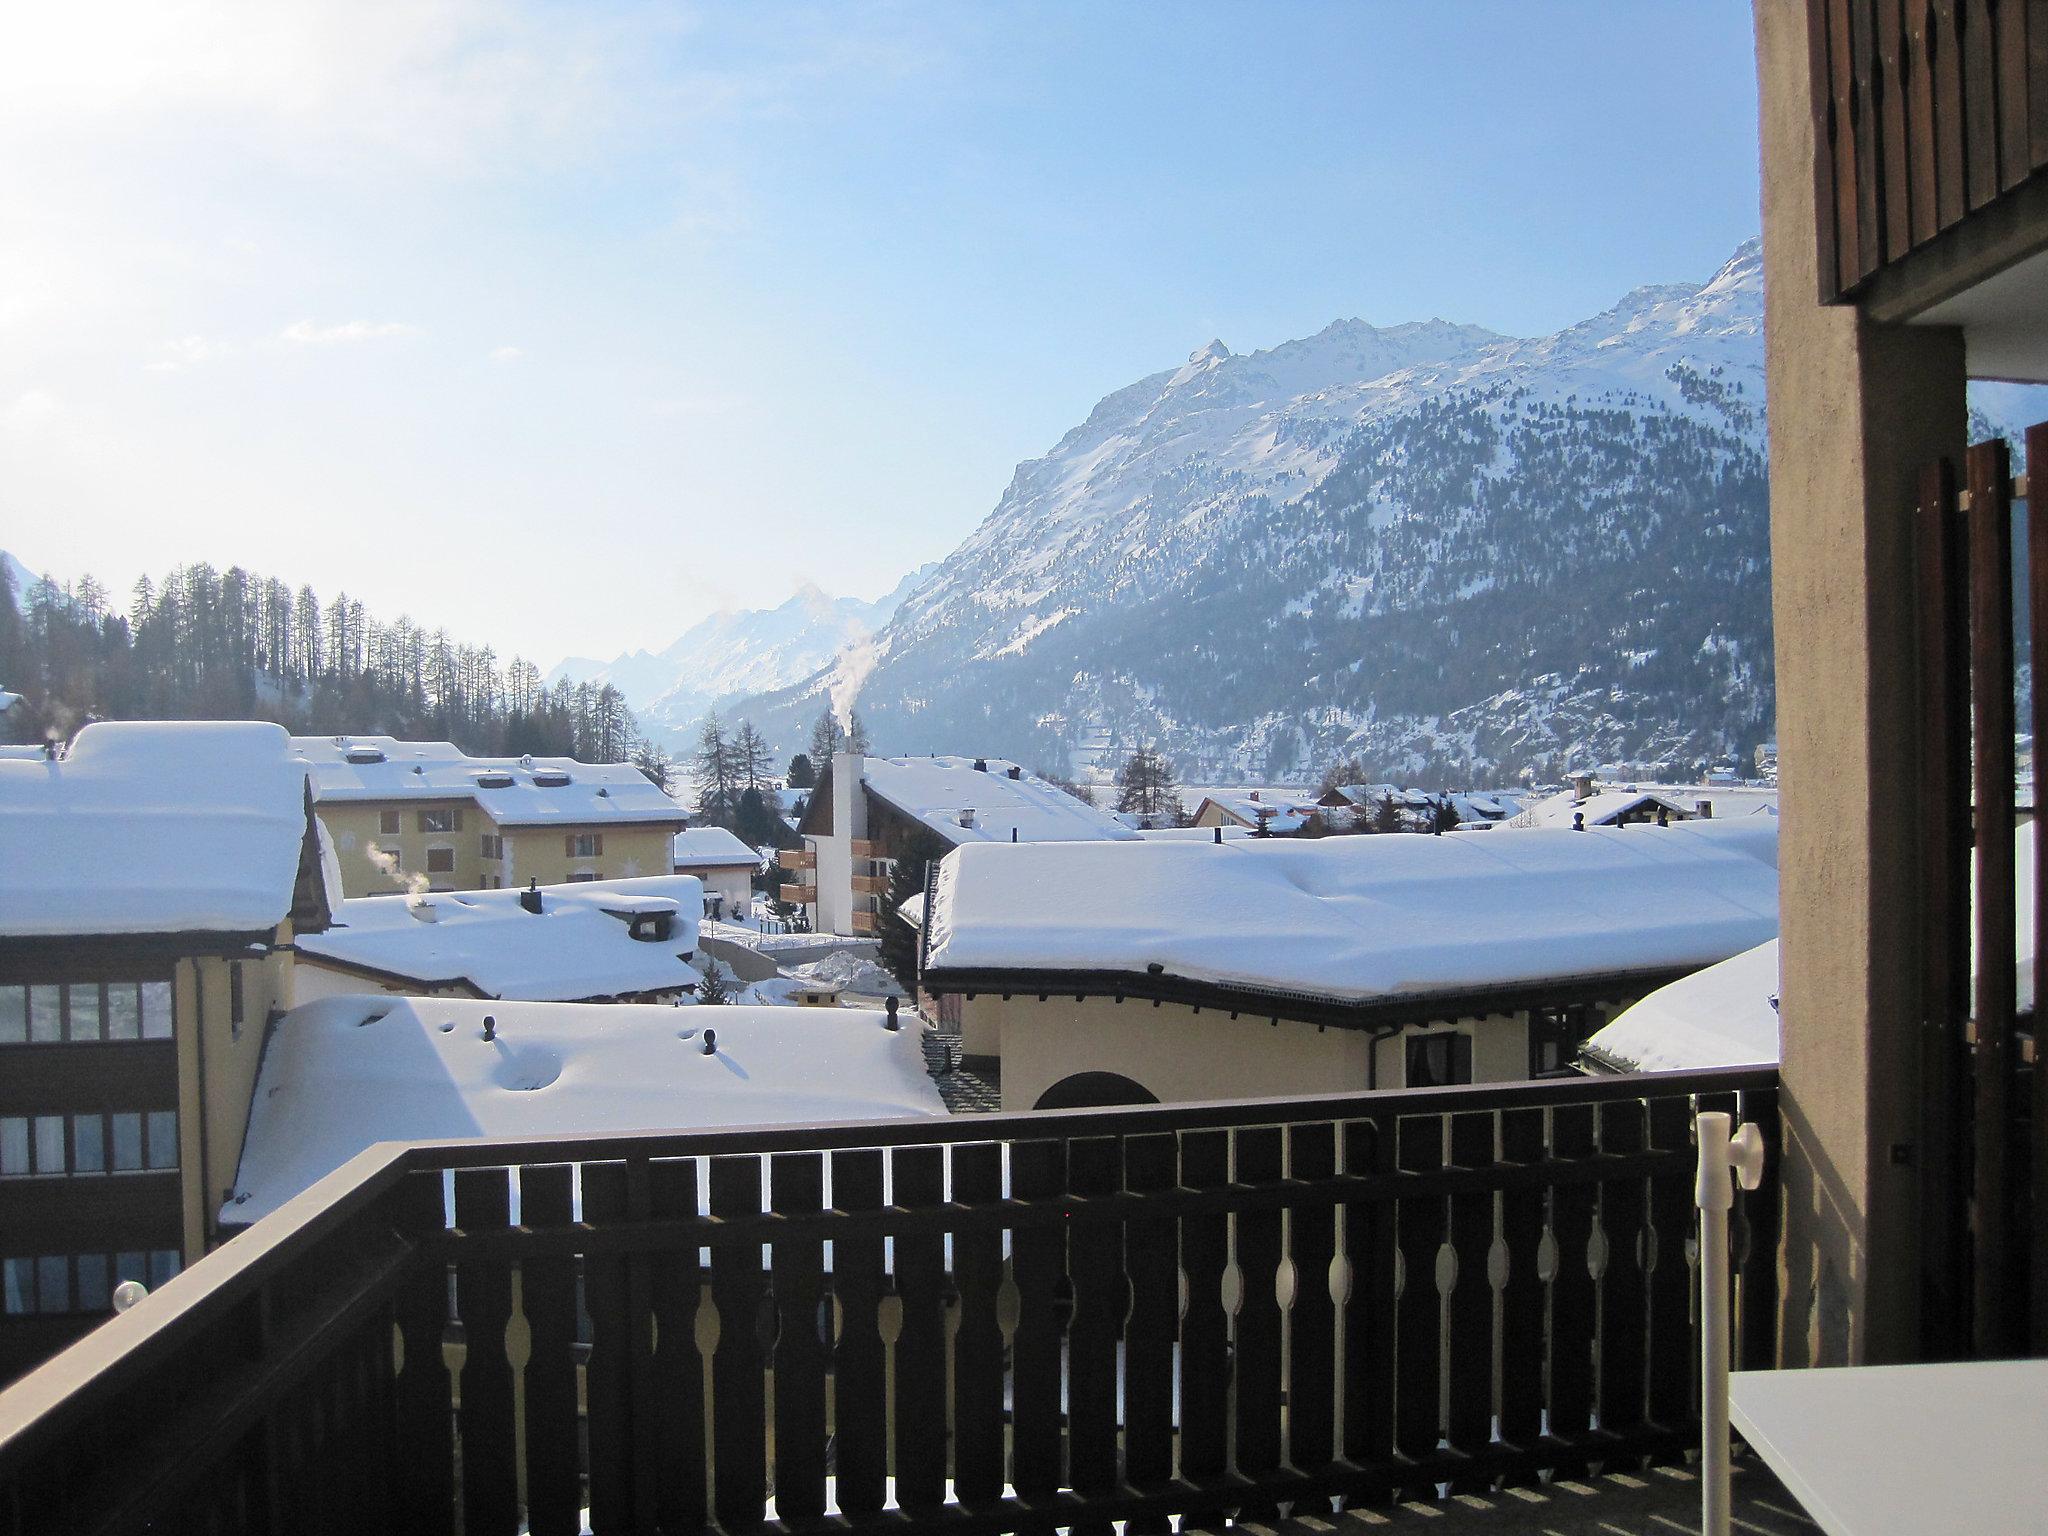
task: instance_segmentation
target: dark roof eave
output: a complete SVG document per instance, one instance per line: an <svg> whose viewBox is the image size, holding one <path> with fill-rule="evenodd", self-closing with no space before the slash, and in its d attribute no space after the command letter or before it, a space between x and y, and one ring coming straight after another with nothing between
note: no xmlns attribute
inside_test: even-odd
<svg viewBox="0 0 2048 1536"><path fill-rule="evenodd" d="M924 970L920 984L933 995L1036 994L1041 996L1110 997L1177 1003L1264 1018L1281 1018L1333 1027L1367 1029L1427 1019L1482 1016L1537 1007L1564 1006L1645 992L1692 973L1689 967L1607 972L1561 978L1540 978L1490 986L1354 1000L1284 990L1205 982L1181 977L1114 971L931 968Z"/></svg>

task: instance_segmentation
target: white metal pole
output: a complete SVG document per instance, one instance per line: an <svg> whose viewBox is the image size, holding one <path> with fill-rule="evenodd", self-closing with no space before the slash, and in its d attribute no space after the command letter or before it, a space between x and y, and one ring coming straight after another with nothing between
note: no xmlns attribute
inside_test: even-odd
<svg viewBox="0 0 2048 1536"><path fill-rule="evenodd" d="M1763 1156L1762 1137L1754 1125L1745 1125L1731 1135L1731 1115L1708 1110L1697 1115L1698 1167L1695 1198L1700 1212L1700 1252L1702 1380L1702 1536L1729 1536L1731 1513L1730 1427L1729 1423L1730 1307L1728 1221L1737 1176L1745 1189L1755 1189L1760 1184Z"/></svg>

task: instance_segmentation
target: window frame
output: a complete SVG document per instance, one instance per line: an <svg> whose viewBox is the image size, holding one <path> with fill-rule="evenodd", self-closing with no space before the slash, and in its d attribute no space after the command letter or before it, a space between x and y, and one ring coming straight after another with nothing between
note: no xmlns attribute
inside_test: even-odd
<svg viewBox="0 0 2048 1536"><path fill-rule="evenodd" d="M1456 1029L1413 1032L1403 1036L1403 1083L1405 1087L1442 1087L1467 1085L1473 1082L1473 1036L1468 1032ZM1419 1078L1415 1070L1416 1063L1441 1043L1448 1052L1447 1075L1439 1078L1434 1072Z"/></svg>

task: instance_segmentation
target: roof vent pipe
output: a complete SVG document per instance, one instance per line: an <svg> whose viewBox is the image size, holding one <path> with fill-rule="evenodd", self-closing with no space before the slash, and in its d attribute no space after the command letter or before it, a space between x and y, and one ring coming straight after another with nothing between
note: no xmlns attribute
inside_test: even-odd
<svg viewBox="0 0 2048 1536"><path fill-rule="evenodd" d="M985 773L988 771L986 759L977 757L973 764L974 771Z"/></svg>
<svg viewBox="0 0 2048 1536"><path fill-rule="evenodd" d="M1585 831L1585 820L1583 811L1574 811L1572 830L1581 832Z"/></svg>
<svg viewBox="0 0 2048 1536"><path fill-rule="evenodd" d="M900 1030L899 1013L899 999L893 994L886 998L886 1012L885 1029L891 1032L896 1032Z"/></svg>
<svg viewBox="0 0 2048 1536"><path fill-rule="evenodd" d="M1007 771L1008 778L1014 781L1021 780L1021 767L1013 764Z"/></svg>
<svg viewBox="0 0 2048 1536"><path fill-rule="evenodd" d="M537 878L531 878L527 889L519 893L519 903L526 911L537 915L542 913L543 909L542 897L537 887Z"/></svg>
<svg viewBox="0 0 2048 1536"><path fill-rule="evenodd" d="M494 1041L496 1037L496 1022L493 1015L487 1014L483 1018L483 1040L488 1041Z"/></svg>
<svg viewBox="0 0 2048 1536"><path fill-rule="evenodd" d="M1220 846L1224 841L1222 825L1218 824L1213 828L1214 836L1214 843Z"/></svg>
<svg viewBox="0 0 2048 1536"><path fill-rule="evenodd" d="M1016 843L1020 840L1019 835L1019 829L1013 825L1010 842Z"/></svg>
<svg viewBox="0 0 2048 1536"><path fill-rule="evenodd" d="M715 1030L708 1028L704 1031L702 1053L708 1056L716 1054L716 1037Z"/></svg>

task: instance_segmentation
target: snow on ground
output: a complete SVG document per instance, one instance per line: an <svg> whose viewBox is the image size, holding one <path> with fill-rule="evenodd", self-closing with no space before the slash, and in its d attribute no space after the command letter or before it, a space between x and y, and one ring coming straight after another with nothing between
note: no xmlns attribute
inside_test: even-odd
<svg viewBox="0 0 2048 1536"><path fill-rule="evenodd" d="M466 983L486 997L544 1001L591 999L695 986L701 976L683 956L695 952L703 884L693 875L670 875L550 886L538 890L539 914L526 909L527 891L500 889L426 895L408 899L386 896L353 898L342 903L335 928L297 940L305 963L327 960L367 969L426 988ZM663 940L633 938L631 919L668 915L669 935Z"/></svg>
<svg viewBox="0 0 2048 1536"><path fill-rule="evenodd" d="M947 1112L926 1068L918 1029L887 1030L877 1011L457 1001L352 994L301 1005L281 1018L264 1054L236 1184L220 1219L238 1225L257 1220L378 1141L706 1129L754 1124L899 1118ZM495 1020L494 1038L485 1039L485 1016ZM706 1054L707 1032L715 1032L715 1051Z"/></svg>
<svg viewBox="0 0 2048 1536"><path fill-rule="evenodd" d="M869 790L957 846L977 842L1052 842L1135 839L1135 834L1110 815L1006 760L942 756L923 758L864 758L863 779Z"/></svg>
<svg viewBox="0 0 2048 1536"><path fill-rule="evenodd" d="M1586 1042L1585 1049L1596 1065L1648 1072L1776 1063L1779 1059L1779 944L1775 939L1657 990L1623 1012ZM2015 932L2017 1013L2031 1013L2035 1003L2035 944L2034 823L2027 823L2015 830Z"/></svg>
<svg viewBox="0 0 2048 1536"><path fill-rule="evenodd" d="M305 765L293 757L283 728L263 723L169 722L97 722L86 725L60 759L0 757L0 935L121 934L192 931L258 933L272 929L289 914L308 825Z"/></svg>
<svg viewBox="0 0 2048 1536"><path fill-rule="evenodd" d="M875 997L904 996L905 990L897 979L874 959L848 951L840 951L821 960L792 967L790 973L811 982L835 986L849 992Z"/></svg>
<svg viewBox="0 0 2048 1536"><path fill-rule="evenodd" d="M1778 916L1777 818L1569 832L1497 832L1484 837L1370 836L1316 840L1248 839L1216 846L1181 841L962 848L942 864L931 922L930 972L1000 970L1154 972L1217 984L1286 989L1347 1001L1467 991L1528 981L1694 968L1714 963L1775 936Z"/></svg>

